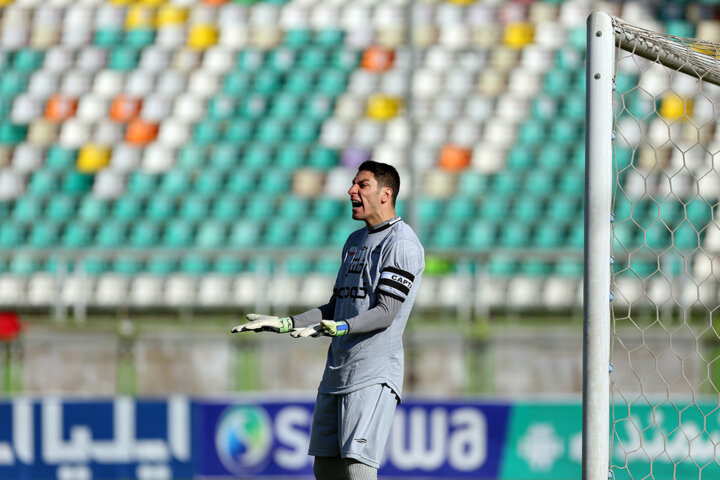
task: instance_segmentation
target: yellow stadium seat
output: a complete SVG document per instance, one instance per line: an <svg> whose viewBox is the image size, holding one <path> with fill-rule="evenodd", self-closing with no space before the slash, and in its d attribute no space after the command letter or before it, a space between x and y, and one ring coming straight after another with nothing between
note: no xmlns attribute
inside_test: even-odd
<svg viewBox="0 0 720 480"><path fill-rule="evenodd" d="M111 150L109 147L93 144L89 144L82 147L78 155L77 164L78 171L85 173L95 173L104 168L109 164L111 156Z"/></svg>
<svg viewBox="0 0 720 480"><path fill-rule="evenodd" d="M181 25L185 23L188 16L188 12L187 8L178 7L173 5L163 5L158 10L156 20L158 28L177 25Z"/></svg>
<svg viewBox="0 0 720 480"><path fill-rule="evenodd" d="M450 3L452 3L458 5L464 5L462 6L474 4L476 0L446 0Z"/></svg>
<svg viewBox="0 0 720 480"><path fill-rule="evenodd" d="M154 8L140 4L134 4L129 7L126 16L125 23L126 29L150 29L155 28L156 12Z"/></svg>
<svg viewBox="0 0 720 480"><path fill-rule="evenodd" d="M534 28L532 24L527 22L514 22L508 24L505 28L503 39L503 43L509 47L519 49L523 48L533 42L534 36Z"/></svg>
<svg viewBox="0 0 720 480"><path fill-rule="evenodd" d="M686 115L691 118L692 114L692 104L690 100L686 101L681 97L676 94L672 93L663 97L661 101L660 114L665 120L672 121L676 120Z"/></svg>
<svg viewBox="0 0 720 480"><path fill-rule="evenodd" d="M376 120L389 120L397 115L402 105L401 99L385 95L377 94L371 96L368 100L366 115L369 117Z"/></svg>
<svg viewBox="0 0 720 480"><path fill-rule="evenodd" d="M188 36L188 46L196 50L204 50L216 44L218 40L219 34L217 27L215 25L205 24L200 24L192 27L192 28Z"/></svg>

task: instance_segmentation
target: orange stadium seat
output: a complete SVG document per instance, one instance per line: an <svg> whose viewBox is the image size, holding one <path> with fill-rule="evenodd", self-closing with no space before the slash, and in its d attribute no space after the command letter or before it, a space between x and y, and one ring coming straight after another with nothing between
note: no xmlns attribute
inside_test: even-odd
<svg viewBox="0 0 720 480"><path fill-rule="evenodd" d="M135 118L129 122L127 129L125 140L132 145L140 145L138 146L146 145L154 141L158 135L159 127L158 123L148 122L139 118Z"/></svg>
<svg viewBox="0 0 720 480"><path fill-rule="evenodd" d="M110 110L110 117L117 122L129 122L138 116L142 107L142 100L138 98L133 98L126 95L120 95L113 100Z"/></svg>
<svg viewBox="0 0 720 480"><path fill-rule="evenodd" d="M374 72L384 72L392 68L395 60L395 54L393 50L379 45L375 45L365 49L362 55L361 64L362 68Z"/></svg>
<svg viewBox="0 0 720 480"><path fill-rule="evenodd" d="M74 98L67 97L62 95L56 94L51 97L47 102L45 112L45 117L50 120L58 122L61 122L69 118L74 116L77 110L78 100Z"/></svg>

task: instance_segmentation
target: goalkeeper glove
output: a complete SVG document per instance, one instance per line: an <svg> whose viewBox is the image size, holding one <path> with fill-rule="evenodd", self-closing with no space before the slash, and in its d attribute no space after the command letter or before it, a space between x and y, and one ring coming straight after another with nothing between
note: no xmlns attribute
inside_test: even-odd
<svg viewBox="0 0 720 480"><path fill-rule="evenodd" d="M341 336L348 333L348 326L347 322L343 321L338 322L330 320L324 320L319 323L302 329L296 329L290 334L295 338L317 337L321 335L330 336Z"/></svg>
<svg viewBox="0 0 720 480"><path fill-rule="evenodd" d="M281 317L251 313L246 315L248 323L234 327L231 332L234 333L251 331L255 332L268 331L279 333L286 333L293 330L293 321L291 317Z"/></svg>

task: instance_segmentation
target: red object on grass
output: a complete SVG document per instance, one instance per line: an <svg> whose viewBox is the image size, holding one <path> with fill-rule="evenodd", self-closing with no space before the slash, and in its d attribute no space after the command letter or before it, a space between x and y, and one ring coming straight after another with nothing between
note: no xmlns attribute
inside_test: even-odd
<svg viewBox="0 0 720 480"><path fill-rule="evenodd" d="M18 315L14 312L0 312L0 341L10 341L15 339L22 328L21 321Z"/></svg>

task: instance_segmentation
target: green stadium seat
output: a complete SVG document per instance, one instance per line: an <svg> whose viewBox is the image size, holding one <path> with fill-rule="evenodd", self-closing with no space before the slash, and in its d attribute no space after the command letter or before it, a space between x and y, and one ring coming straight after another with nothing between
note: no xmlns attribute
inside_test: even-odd
<svg viewBox="0 0 720 480"><path fill-rule="evenodd" d="M52 221L60 222L64 222L70 219L76 215L77 207L77 202L75 197L65 194L57 194L51 196L48 200L45 215L46 218Z"/></svg>
<svg viewBox="0 0 720 480"><path fill-rule="evenodd" d="M695 36L695 28L694 24L686 20L678 19L673 19L665 22L665 32L669 35L681 37L692 38Z"/></svg>
<svg viewBox="0 0 720 480"><path fill-rule="evenodd" d="M336 149L320 146L313 146L310 151L308 161L308 165L315 168L326 170L338 166L340 159L339 153Z"/></svg>
<svg viewBox="0 0 720 480"><path fill-rule="evenodd" d="M527 225L519 223L507 223L502 225L501 224L499 235L499 246L510 248L526 248L530 243L531 235L530 227Z"/></svg>
<svg viewBox="0 0 720 480"><path fill-rule="evenodd" d="M94 35L93 44L100 47L114 48L120 46L123 41L124 35L124 31L120 29L98 29Z"/></svg>
<svg viewBox="0 0 720 480"><path fill-rule="evenodd" d="M581 214L577 197L568 195L549 195L548 201L544 218L549 221L554 223L563 222L567 222L582 215Z"/></svg>
<svg viewBox="0 0 720 480"><path fill-rule="evenodd" d="M301 105L301 99L299 96L289 92L282 92L276 96L272 102L271 107L269 110L269 114L274 117L281 119L290 119L294 118L299 114Z"/></svg>
<svg viewBox="0 0 720 480"><path fill-rule="evenodd" d="M35 171L31 174L29 183L28 184L28 192L40 196L50 195L58 190L58 187L60 183L60 179L58 173L54 171L40 168L40 169Z"/></svg>
<svg viewBox="0 0 720 480"><path fill-rule="evenodd" d="M116 70L124 72L129 72L137 68L139 61L140 53L138 48L120 45L113 48L109 51L108 68L112 70Z"/></svg>
<svg viewBox="0 0 720 480"><path fill-rule="evenodd" d="M517 273L518 269L517 262L513 256L497 255L492 255L489 259L487 265L487 270L490 275L500 277L511 276Z"/></svg>
<svg viewBox="0 0 720 480"><path fill-rule="evenodd" d="M329 224L339 219L343 214L346 209L349 211L349 202L344 202L339 200L335 200L327 198L314 199L311 209L312 217L320 220L327 224Z"/></svg>
<svg viewBox="0 0 720 480"><path fill-rule="evenodd" d="M0 122L0 144L12 145L16 145L23 142L26 138L28 129L27 125L15 124L8 121Z"/></svg>
<svg viewBox="0 0 720 480"><path fill-rule="evenodd" d="M697 197L687 202L685 209L685 214L689 222L698 230L702 229L712 217L712 208L705 199L701 197Z"/></svg>
<svg viewBox="0 0 720 480"><path fill-rule="evenodd" d="M559 191L563 193L572 194L578 196L582 196L585 190L585 178L583 170L573 169L567 169L561 174L559 181Z"/></svg>
<svg viewBox="0 0 720 480"><path fill-rule="evenodd" d="M203 275L209 272L211 268L210 261L204 256L193 254L189 254L182 257L180 261L179 270L180 272L192 275Z"/></svg>
<svg viewBox="0 0 720 480"><path fill-rule="evenodd" d="M141 200L137 197L128 195L120 198L116 200L112 208L112 218L125 222L133 222L141 217L143 208Z"/></svg>
<svg viewBox="0 0 720 480"><path fill-rule="evenodd" d="M103 274L109 272L109 267L108 262L103 256L95 255L87 255L82 259L81 263L81 267L86 274L91 276L95 276Z"/></svg>
<svg viewBox="0 0 720 480"><path fill-rule="evenodd" d="M348 216L347 218L343 218L335 222L329 226L330 230L330 236L329 241L330 245L343 245L351 233L363 227L363 224L354 220Z"/></svg>
<svg viewBox="0 0 720 480"><path fill-rule="evenodd" d="M83 222L70 222L65 228L62 234L61 243L63 247L74 248L86 248L91 245L93 238L93 229L91 225Z"/></svg>
<svg viewBox="0 0 720 480"><path fill-rule="evenodd" d="M259 246L262 230L260 222L246 219L235 221L231 226L228 241L228 246L232 248L251 248Z"/></svg>
<svg viewBox="0 0 720 480"><path fill-rule="evenodd" d="M223 246L225 242L227 228L225 223L212 219L200 223L197 230L195 241L195 246L202 248L217 248Z"/></svg>
<svg viewBox="0 0 720 480"><path fill-rule="evenodd" d="M485 196L480 206L480 217L485 220L505 221L509 217L511 204L510 198L505 196L491 195L493 196Z"/></svg>
<svg viewBox="0 0 720 480"><path fill-rule="evenodd" d="M298 225L297 229L295 241L293 245L298 247L317 248L321 248L327 246L327 224L317 219L312 218L303 221Z"/></svg>
<svg viewBox="0 0 720 480"><path fill-rule="evenodd" d="M283 40L283 44L294 47L305 47L311 44L312 40L312 31L305 29L291 29L286 31Z"/></svg>
<svg viewBox="0 0 720 480"><path fill-rule="evenodd" d="M112 262L111 270L116 273L123 275L136 275L142 272L144 268L142 260L135 255L127 254L119 254Z"/></svg>
<svg viewBox="0 0 720 480"><path fill-rule="evenodd" d="M563 146L568 146L583 138L583 133L577 121L569 118L560 117L555 119L550 125L549 137L551 141Z"/></svg>
<svg viewBox="0 0 720 480"><path fill-rule="evenodd" d="M487 249L495 247L497 243L497 224L486 220L477 220L470 223L467 228L464 243L467 247L475 249Z"/></svg>
<svg viewBox="0 0 720 480"><path fill-rule="evenodd" d="M354 70L359 66L362 54L360 51L345 47L342 47L337 49L331 54L330 65L348 73Z"/></svg>
<svg viewBox="0 0 720 480"><path fill-rule="evenodd" d="M160 175L147 173L136 169L136 171L132 172L128 179L127 190L128 194L138 197L145 198L151 195L157 190Z"/></svg>
<svg viewBox="0 0 720 480"><path fill-rule="evenodd" d="M329 62L328 53L325 48L314 46L307 46L301 50L297 62L297 69L301 69L315 71L324 70Z"/></svg>
<svg viewBox="0 0 720 480"><path fill-rule="evenodd" d="M29 275L39 271L39 261L31 254L20 253L14 256L9 260L8 270L11 274L22 275Z"/></svg>
<svg viewBox="0 0 720 480"><path fill-rule="evenodd" d="M173 169L158 178L159 183L157 186L156 191L169 196L177 196L186 194L190 190L191 182L191 174L188 170L182 169ZM152 179L141 175L141 179L138 179L138 183L154 183ZM136 185L143 192L147 187L144 185ZM130 191L135 194L140 193L131 187ZM145 194L141 194L143 197L152 193L149 191Z"/></svg>
<svg viewBox="0 0 720 480"><path fill-rule="evenodd" d="M236 69L244 71L256 71L261 69L265 61L265 54L260 50L253 48L246 48L238 53L236 61Z"/></svg>
<svg viewBox="0 0 720 480"><path fill-rule="evenodd" d="M291 246L295 237L296 223L294 220L276 218L272 218L267 221L265 230L262 236L262 245L264 246L278 248Z"/></svg>
<svg viewBox="0 0 720 480"><path fill-rule="evenodd" d="M570 155L567 147L558 143L550 143L541 147L537 156L538 160L536 164L544 170L550 172L555 172L568 166ZM584 150L583 152L583 159L584 157Z"/></svg>
<svg viewBox="0 0 720 480"><path fill-rule="evenodd" d="M518 147L525 148L539 146L545 142L547 138L546 126L545 122L534 119L529 119L522 123L518 132Z"/></svg>
<svg viewBox="0 0 720 480"><path fill-rule="evenodd" d="M197 177L196 177L192 186L192 192L203 195L212 196L222 191L224 178L221 173L215 170L204 170L199 173Z"/></svg>
<svg viewBox="0 0 720 480"><path fill-rule="evenodd" d="M163 230L161 242L163 246L174 248L188 247L192 245L194 236L193 224L190 220L182 218L178 219L177 218L169 221Z"/></svg>
<svg viewBox="0 0 720 480"><path fill-rule="evenodd" d="M282 45L269 53L267 59L267 66L277 73L286 73L292 71L294 68L297 55L297 50L288 46Z"/></svg>
<svg viewBox="0 0 720 480"><path fill-rule="evenodd" d="M218 121L226 121L232 119L235 113L237 106L237 100L232 95L220 94L210 100L208 106L208 114L210 119Z"/></svg>
<svg viewBox="0 0 720 480"><path fill-rule="evenodd" d="M156 35L155 30L149 29L134 28L125 32L124 45L137 49L141 49L150 45L154 42Z"/></svg>
<svg viewBox="0 0 720 480"><path fill-rule="evenodd" d="M304 95L310 94L315 89L315 73L305 70L296 70L293 74L287 78L283 90L297 94Z"/></svg>
<svg viewBox="0 0 720 480"><path fill-rule="evenodd" d="M180 197L178 200L178 208L177 217L190 222L196 222L208 218L210 201L207 197L194 194L191 194Z"/></svg>
<svg viewBox="0 0 720 480"><path fill-rule="evenodd" d="M210 212L211 217L221 221L233 221L240 217L239 213L241 210L241 198L234 194L221 194L219 195L212 198L214 198Z"/></svg>
<svg viewBox="0 0 720 480"><path fill-rule="evenodd" d="M343 30L337 29L322 29L317 31L316 31L313 39L313 43L320 46L327 47L335 47L343 44L345 33Z"/></svg>
<svg viewBox="0 0 720 480"><path fill-rule="evenodd" d="M227 74L223 79L222 90L223 92L233 98L237 98L246 94L249 90L253 82L253 78L251 73L247 71L237 71L237 70Z"/></svg>
<svg viewBox="0 0 720 480"><path fill-rule="evenodd" d="M205 166L208 156L209 148L204 145L199 145L191 143L183 146L178 150L177 161L178 169L192 172L200 169ZM166 173L166 176L173 172L172 170Z"/></svg>
<svg viewBox="0 0 720 480"><path fill-rule="evenodd" d="M280 198L277 210L277 215L281 217L289 220L308 217L310 210L310 199L287 195Z"/></svg>
<svg viewBox="0 0 720 480"><path fill-rule="evenodd" d="M278 92L282 84L282 75L279 73L271 69L262 69L255 76L250 91L259 93L265 96L270 96Z"/></svg>
<svg viewBox="0 0 720 480"><path fill-rule="evenodd" d="M32 73L42 66L44 59L44 52L40 50L36 50L27 48L23 48L15 52L12 64L12 68L20 72Z"/></svg>
<svg viewBox="0 0 720 480"><path fill-rule="evenodd" d="M627 221L621 223L615 222L613 225L613 245L614 243L613 251L623 252L624 251L630 251L637 247L642 239L643 238L638 238L638 228L631 222Z"/></svg>
<svg viewBox="0 0 720 480"><path fill-rule="evenodd" d="M319 124L307 118L303 118L303 119L292 122L289 127L289 139L294 142L306 144L313 143L316 141L319 134L320 128ZM310 160L312 163L313 157L311 154Z"/></svg>
<svg viewBox="0 0 720 480"><path fill-rule="evenodd" d="M291 191L291 176L288 172L280 171L275 171L273 172L268 172L260 176L256 192L262 195L274 195L286 193Z"/></svg>
<svg viewBox="0 0 720 480"><path fill-rule="evenodd" d="M147 260L146 269L148 273L159 275L168 275L176 272L178 267L177 259L173 256L162 254L157 254L152 256Z"/></svg>
<svg viewBox="0 0 720 480"><path fill-rule="evenodd" d="M533 245L536 247L546 249L565 247L565 239L566 235L564 225L552 222L542 222L536 226L533 236Z"/></svg>
<svg viewBox="0 0 720 480"><path fill-rule="evenodd" d="M41 248L48 248L57 246L59 243L59 229L58 224L47 221L42 222L35 222L30 229L28 235L28 244L30 247Z"/></svg>
<svg viewBox="0 0 720 480"><path fill-rule="evenodd" d="M567 92L568 88L572 81L572 73L570 70L566 70L562 68L556 68L554 69L550 69L545 75L543 82L543 91L550 95L558 97L561 96Z"/></svg>
<svg viewBox="0 0 720 480"><path fill-rule="evenodd" d="M540 259L529 258L521 260L519 267L519 273L532 276L546 276L551 273L552 269L552 265L548 262Z"/></svg>
<svg viewBox="0 0 720 480"><path fill-rule="evenodd" d="M461 246L461 242L463 235L462 229L459 225L452 223L445 223L440 225L436 225L431 229L429 239L429 244L432 248L441 249L452 249Z"/></svg>
<svg viewBox="0 0 720 480"><path fill-rule="evenodd" d="M293 171L301 167L305 163L305 159L307 155L307 146L295 143L283 143L278 149L275 158L275 166L280 169L288 171Z"/></svg>
<svg viewBox="0 0 720 480"><path fill-rule="evenodd" d="M683 221L672 233L672 244L677 250L684 251L692 251L696 249L700 246L700 236L698 233L689 221Z"/></svg>
<svg viewBox="0 0 720 480"><path fill-rule="evenodd" d="M430 197L421 197L418 202L418 214L425 224L431 224L440 219L445 209L443 201L439 199Z"/></svg>
<svg viewBox="0 0 720 480"><path fill-rule="evenodd" d="M264 118L268 108L268 101L267 97L259 93L256 92L246 97L240 109L240 113L244 118L255 120Z"/></svg>
<svg viewBox="0 0 720 480"><path fill-rule="evenodd" d="M26 224L10 220L3 220L0 224L0 248L13 248L22 246L25 242L25 225Z"/></svg>
<svg viewBox="0 0 720 480"><path fill-rule="evenodd" d="M77 150L64 148L58 145L53 145L48 148L46 156L46 161L45 166L54 171L67 171L75 166L78 152Z"/></svg>
<svg viewBox="0 0 720 480"><path fill-rule="evenodd" d="M314 266L314 271L318 273L327 275L331 276L335 276L339 270L342 262L341 261L339 253L338 254L328 255L322 255L315 261Z"/></svg>
<svg viewBox="0 0 720 480"><path fill-rule="evenodd" d="M513 195L519 193L521 186L521 176L514 172L508 171L501 171L491 177L490 187L492 191L500 195Z"/></svg>
<svg viewBox="0 0 720 480"><path fill-rule="evenodd" d="M529 148L525 146L513 146L509 151L507 157L507 166L509 170L514 171L522 172L527 170L534 166L536 156L532 148Z"/></svg>
<svg viewBox="0 0 720 480"><path fill-rule="evenodd" d="M107 217L109 210L108 201L90 195L82 197L78 209L78 218L84 222L94 225L102 221Z"/></svg>
<svg viewBox="0 0 720 480"><path fill-rule="evenodd" d="M14 70L7 70L9 71L4 71L2 76L0 76L0 96L4 98L13 98L26 90L29 79L29 73L21 72Z"/></svg>
<svg viewBox="0 0 720 480"><path fill-rule="evenodd" d="M269 144L276 144L281 142L286 135L287 123L276 118L266 118L259 121L255 138L259 141Z"/></svg>
<svg viewBox="0 0 720 480"><path fill-rule="evenodd" d="M211 145L216 143L221 139L223 135L221 123L219 120L210 119L206 119L196 123L193 132L193 142L200 145Z"/></svg>
<svg viewBox="0 0 720 480"><path fill-rule="evenodd" d="M241 159L241 165L252 170L265 170L270 166L273 155L273 148L271 144L258 144L251 144L244 152Z"/></svg>
<svg viewBox="0 0 720 480"><path fill-rule="evenodd" d="M262 221L273 216L275 208L272 197L266 197L259 195L254 195L249 197L244 205L242 218L246 218L248 219Z"/></svg>
<svg viewBox="0 0 720 480"><path fill-rule="evenodd" d="M556 262L554 266L554 273L561 276L572 277L581 277L584 272L584 268L582 260L577 260L561 259Z"/></svg>
<svg viewBox="0 0 720 480"><path fill-rule="evenodd" d="M256 188L256 176L254 172L247 169L234 169L229 174L227 183L224 191L228 193L234 194L240 197L244 197L254 192Z"/></svg>
<svg viewBox="0 0 720 480"><path fill-rule="evenodd" d="M12 219L18 222L25 224L31 223L42 216L43 203L38 196L30 195L25 195L17 200L12 210Z"/></svg>
<svg viewBox="0 0 720 480"><path fill-rule="evenodd" d="M348 81L347 75L343 70L330 68L332 69L323 70L319 75L316 88L317 92L325 94L330 96L335 97L342 93L346 90Z"/></svg>
<svg viewBox="0 0 720 480"><path fill-rule="evenodd" d="M478 198L483 196L487 188L488 182L488 176L481 172L475 171L467 170L462 173L463 174L458 176L458 180L456 194L462 196L466 196L472 198Z"/></svg>
<svg viewBox="0 0 720 480"><path fill-rule="evenodd" d="M226 275L236 275L242 272L243 268L242 262L240 260L237 256L230 254L225 254L217 256L213 263L211 269L214 272Z"/></svg>
<svg viewBox="0 0 720 480"><path fill-rule="evenodd" d="M464 222L473 218L476 214L477 210L477 206L474 198L466 196L455 196L447 201L445 207L445 212L443 217L453 222Z"/></svg>
<svg viewBox="0 0 720 480"><path fill-rule="evenodd" d="M160 236L160 230L156 222L145 220L135 221L131 226L129 236L129 243L130 247L148 248L156 246L159 242Z"/></svg>
<svg viewBox="0 0 720 480"><path fill-rule="evenodd" d="M512 219L519 222L526 223L533 223L539 220L542 216L543 206L537 197L527 196L516 198L511 210Z"/></svg>
<svg viewBox="0 0 720 480"><path fill-rule="evenodd" d="M95 237L95 244L100 247L120 247L125 245L126 239L127 222L122 221L115 219L110 219L103 222L98 225Z"/></svg>
<svg viewBox="0 0 720 480"><path fill-rule="evenodd" d="M554 174L553 176L552 171L540 168L534 168L528 172L523 179L524 191L537 198L541 198L555 191L556 184Z"/></svg>
<svg viewBox="0 0 720 480"><path fill-rule="evenodd" d="M301 255L291 255L285 260L284 265L287 273L292 276L302 276L306 275L310 273L312 269L312 261L305 256Z"/></svg>
<svg viewBox="0 0 720 480"><path fill-rule="evenodd" d="M321 94L317 94L306 100L303 110L303 115L313 120L322 121L326 120L332 115L334 108L334 100L329 96Z"/></svg>
<svg viewBox="0 0 720 480"><path fill-rule="evenodd" d="M148 219L158 222L164 222L174 217L176 213L175 210L175 198L166 194L159 194L152 196L148 199L145 211Z"/></svg>
<svg viewBox="0 0 720 480"><path fill-rule="evenodd" d="M224 132L223 140L235 145L242 145L252 140L255 134L255 125L252 120L245 118L235 118L226 125Z"/></svg>

